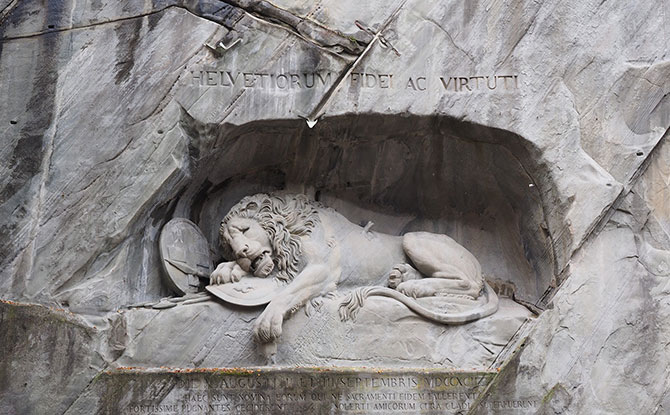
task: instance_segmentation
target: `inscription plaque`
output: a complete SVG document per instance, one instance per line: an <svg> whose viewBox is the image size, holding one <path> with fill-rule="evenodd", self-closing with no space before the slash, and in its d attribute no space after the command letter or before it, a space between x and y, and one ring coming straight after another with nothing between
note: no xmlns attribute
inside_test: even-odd
<svg viewBox="0 0 670 415"><path fill-rule="evenodd" d="M498 92L514 92L521 88L518 74L489 74L485 75L463 74L446 75L442 74L412 74L402 78L392 73L381 73L360 71L354 71L345 77L345 84L354 89L370 90L375 89L403 89L407 91L431 91L443 93ZM284 70L273 73L247 70L203 68L191 70L191 86L251 89L282 90L291 90L295 91L316 88L328 88L333 86L338 75L335 71L322 71Z"/></svg>
<svg viewBox="0 0 670 415"><path fill-rule="evenodd" d="M344 369L283 369L279 368L239 369L144 370L127 368L103 372L72 406L87 408L93 413L126 414L148 414L152 413L171 414L271 414L326 413L349 414L373 413L382 414L452 414L467 413L497 372L457 372L426 370L407 370L379 371Z"/></svg>

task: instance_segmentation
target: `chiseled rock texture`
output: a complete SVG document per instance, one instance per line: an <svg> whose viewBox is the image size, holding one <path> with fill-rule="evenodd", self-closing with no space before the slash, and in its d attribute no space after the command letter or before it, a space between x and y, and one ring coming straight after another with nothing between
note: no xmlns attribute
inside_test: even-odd
<svg viewBox="0 0 670 415"><path fill-rule="evenodd" d="M105 365L105 361L99 352L108 347L100 344L101 339L95 327L91 327L72 314L62 310L52 310L40 305L23 305L2 301L0 305L0 343L2 347L2 359L0 359L0 413L7 414L48 413L64 413L93 378Z"/></svg>
<svg viewBox="0 0 670 415"><path fill-rule="evenodd" d="M451 330L424 325L415 329L427 336L379 354L340 348L356 330L393 341L393 331L361 326L338 330L326 304L322 313L308 320L301 311L289 320L275 358L288 365L413 365L400 356L408 352L417 366L502 369L472 411L496 413L498 402L529 399L540 403L528 413L663 413L670 410L670 318L670 61L668 43L669 16L663 2L570 1L357 1L163 0L107 2L0 0L0 298L14 302L1 304L0 413L63 413L99 371L107 367L170 365L195 367L264 363L248 332L259 310L242 310L211 301L159 311L127 307L172 295L163 283L157 241L161 227L172 217L187 217L202 227L217 261L221 254L216 234L220 217L244 195L277 189L308 193L357 223L375 222L375 230L396 234L419 229L447 233L478 256L487 279L506 297L502 304L518 307L510 298L542 313L527 323L523 308L500 314L494 328L485 320ZM358 317L372 324L389 324L371 308ZM468 351L466 338L474 338L483 350ZM317 337L317 322L332 332ZM231 350L219 355L219 341Z"/></svg>
<svg viewBox="0 0 670 415"><path fill-rule="evenodd" d="M568 277L554 297L551 308L544 312L527 335L525 342L502 370L496 383L481 398L484 402L505 399L510 396L527 397L542 397L542 413L622 413L636 411L640 413L666 413L670 407L670 356L668 352L670 333L670 199L669 188L670 142L665 139L650 157L646 171L637 179L633 187L619 203L602 230L575 254ZM480 409L475 413L498 413Z"/></svg>

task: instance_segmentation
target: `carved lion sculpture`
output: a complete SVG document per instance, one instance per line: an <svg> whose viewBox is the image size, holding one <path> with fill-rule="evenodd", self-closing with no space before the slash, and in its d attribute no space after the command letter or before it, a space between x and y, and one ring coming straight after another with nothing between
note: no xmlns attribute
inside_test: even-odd
<svg viewBox="0 0 670 415"><path fill-rule="evenodd" d="M456 324L468 322L493 314L498 308L498 298L482 277L479 262L471 253L448 236L424 232L412 232L400 237L373 232L352 223L335 211L310 200L305 195L282 195L257 194L245 198L233 207L221 223L220 236L225 257L234 261L221 263L211 275L210 284L224 284L239 281L241 277L275 278L286 283L280 293L271 300L255 323L254 334L258 340L265 343L274 341L281 335L283 320L312 300L339 290L353 290L340 306L340 315L343 320L354 316L367 296L386 296L401 302L421 316L443 324ZM428 307L419 300L426 297L438 297L444 301L475 300L484 295L486 301L469 310L449 313Z"/></svg>

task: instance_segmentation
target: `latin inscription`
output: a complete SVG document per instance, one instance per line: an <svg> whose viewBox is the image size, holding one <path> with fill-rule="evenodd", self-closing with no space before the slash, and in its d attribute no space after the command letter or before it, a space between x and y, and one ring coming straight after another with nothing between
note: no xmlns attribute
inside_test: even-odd
<svg viewBox="0 0 670 415"><path fill-rule="evenodd" d="M495 90L499 88L505 90L511 90L518 89L518 75L494 75L492 76L471 76L467 77L457 76L445 78L441 77L439 78L441 83L445 90L452 90L455 92L476 91L483 90Z"/></svg>
<svg viewBox="0 0 670 415"><path fill-rule="evenodd" d="M334 75L330 72L296 72L278 73L246 72L227 70L202 70L191 72L193 85L211 87L238 87L246 89L258 88L261 89L277 89L281 90L296 89L309 89L321 86L329 86L333 83Z"/></svg>
<svg viewBox="0 0 670 415"><path fill-rule="evenodd" d="M437 91L444 93L507 92L512 92L520 88L519 76L515 74L470 75L412 76L401 78L390 73L351 72L345 80L345 84L354 89L369 90L402 89L414 92ZM254 89L291 90L295 91L333 86L338 74L328 71L306 72L294 71L274 73L260 72L247 72L236 70L224 70L204 69L191 72L192 86Z"/></svg>
<svg viewBox="0 0 670 415"><path fill-rule="evenodd" d="M303 413L367 413L390 414L420 413L433 414L453 414L465 412L473 407L478 397L493 378L494 374L489 372L473 373L452 372L448 373L355 373L323 371L284 372L280 371L250 372L241 374L199 373L176 374L168 372L161 375L143 378L141 374L109 374L111 383L123 389L123 395L131 398L120 400L124 403L115 412L125 414L183 414L187 413L228 414L256 413L260 414ZM506 400L487 401L479 405L491 409L538 409L538 401L534 399L512 399ZM118 376L128 382L111 381L112 376Z"/></svg>

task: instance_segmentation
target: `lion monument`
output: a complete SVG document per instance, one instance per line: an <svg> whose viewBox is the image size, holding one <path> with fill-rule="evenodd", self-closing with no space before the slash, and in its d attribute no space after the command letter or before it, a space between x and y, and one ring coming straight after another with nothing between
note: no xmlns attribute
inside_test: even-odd
<svg viewBox="0 0 670 415"><path fill-rule="evenodd" d="M353 318L368 296L383 296L399 301L420 316L442 324L461 324L491 315L498 309L498 297L483 279L479 262L469 251L446 235L423 232L411 232L399 237L375 232L352 223L333 209L327 208L303 195L282 195L258 194L246 197L233 207L221 222L219 234L225 258L231 261L221 263L211 274L208 290L226 300L242 305L268 304L254 324L254 334L258 341L269 344L281 336L283 320L311 301L341 291L350 291L340 305L340 317L344 320ZM245 296L252 296L259 282L266 285L263 298L245 303ZM464 301L474 305L467 309L440 306L457 304ZM236 296L231 300L223 292L223 287Z"/></svg>

